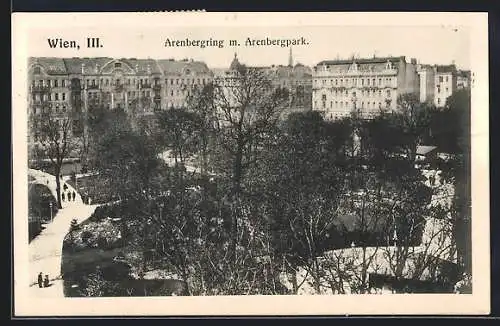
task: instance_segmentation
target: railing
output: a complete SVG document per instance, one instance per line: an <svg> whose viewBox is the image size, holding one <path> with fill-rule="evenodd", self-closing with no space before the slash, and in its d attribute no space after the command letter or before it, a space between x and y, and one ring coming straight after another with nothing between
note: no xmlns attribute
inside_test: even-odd
<svg viewBox="0 0 500 326"><path fill-rule="evenodd" d="M32 92L47 92L51 89L50 88L49 86L42 85L44 86L36 85L32 85L31 88Z"/></svg>

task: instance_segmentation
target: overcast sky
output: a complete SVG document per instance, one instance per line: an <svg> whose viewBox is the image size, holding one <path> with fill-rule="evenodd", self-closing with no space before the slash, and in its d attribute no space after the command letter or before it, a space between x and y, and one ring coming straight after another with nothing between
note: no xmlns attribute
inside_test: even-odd
<svg viewBox="0 0 500 326"><path fill-rule="evenodd" d="M97 29L38 29L30 34L27 48L30 56L86 57L100 56L168 59L172 58L179 59L188 58L204 61L212 68L228 67L236 52L241 62L250 65L286 65L288 61L289 48L276 46L261 46L247 47L243 44L247 38L260 39L267 37L274 39L287 38L291 39L303 37L308 40L309 45L293 46L293 61L312 66L323 60L339 58L350 58L353 54L359 57L386 56L406 56L408 60L415 57L419 62L427 64L450 64L454 61L460 69L470 69L470 31L468 27L436 26L404 26L400 27L388 26L307 26L295 27L260 27L160 28L149 27L145 28ZM166 38L200 40L205 39L224 40L224 48L212 47L201 48L197 47L164 47ZM81 50L67 49L50 49L47 44L47 37L55 38L59 37L69 40L77 40L81 46ZM101 38L103 45L101 49L85 49L85 39L88 35ZM239 40L241 47L229 47L229 39Z"/></svg>

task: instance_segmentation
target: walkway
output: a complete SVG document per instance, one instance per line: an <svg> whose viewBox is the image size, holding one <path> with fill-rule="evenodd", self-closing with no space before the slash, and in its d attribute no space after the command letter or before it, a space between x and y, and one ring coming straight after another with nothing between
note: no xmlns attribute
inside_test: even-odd
<svg viewBox="0 0 500 326"><path fill-rule="evenodd" d="M56 191L56 180L55 176L42 171L33 169L29 169L28 174L35 179L33 183L37 184L41 184L47 186L50 191L55 198L57 198ZM82 199L76 190L69 184L64 181L66 180L61 180L61 192L70 193L75 192L76 196L74 201L62 201L63 208L76 204L82 204ZM64 190L65 183L67 187L67 190ZM66 194L64 198L69 198Z"/></svg>
<svg viewBox="0 0 500 326"><path fill-rule="evenodd" d="M98 205L85 205L78 194L75 201L64 203L63 208L56 214L52 223L46 224L46 227L29 245L30 281L30 295L38 297L64 297L63 290L63 283L61 277L61 269L62 247L63 240L69 229L72 220L75 219L80 223L89 218L95 210ZM49 189L52 187L51 191L55 191L55 177L49 174L35 170L30 170L30 174L38 179L49 180ZM39 289L37 282L37 276L39 272L49 275L52 285L48 288ZM72 191L75 190L68 185L68 189Z"/></svg>

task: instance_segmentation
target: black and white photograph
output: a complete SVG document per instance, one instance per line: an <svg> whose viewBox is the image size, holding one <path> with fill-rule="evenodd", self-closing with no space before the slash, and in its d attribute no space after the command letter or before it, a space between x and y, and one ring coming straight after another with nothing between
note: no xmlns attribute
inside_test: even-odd
<svg viewBox="0 0 500 326"><path fill-rule="evenodd" d="M266 307L272 300L302 299L305 306L320 299L358 301L392 298L406 310L413 295L441 295L452 300L482 296L489 291L489 229L487 33L487 14L430 14L426 21L416 14L367 14L353 24L347 14L256 14L160 13L141 16L112 22L112 17L73 14L18 16L18 32L24 31L14 69L14 81L22 84L14 94L14 178L15 278L26 305L52 300L108 298L109 305L119 305L117 300L150 297L205 298L209 304L219 298L264 297ZM450 306L450 311L487 311L489 305ZM441 299L427 304L439 308Z"/></svg>

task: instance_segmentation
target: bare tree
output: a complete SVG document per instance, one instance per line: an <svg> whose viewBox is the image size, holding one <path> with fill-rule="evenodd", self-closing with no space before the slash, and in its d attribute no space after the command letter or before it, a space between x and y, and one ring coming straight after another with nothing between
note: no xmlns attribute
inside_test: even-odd
<svg viewBox="0 0 500 326"><path fill-rule="evenodd" d="M229 84L214 86L214 104L216 112L216 130L218 137L217 145L223 153L222 157L226 160L222 172L229 177L231 181L229 202L235 203L240 199L244 177L249 167L255 163L255 153L274 129L280 117L281 113L286 107L288 103L288 95L287 91L273 86L270 80L262 71L252 68L240 67L237 77L232 79ZM238 232L238 217L236 213L232 217L232 232L233 236L232 253L236 251L236 236Z"/></svg>
<svg viewBox="0 0 500 326"><path fill-rule="evenodd" d="M64 159L68 157L72 151L76 148L77 141L72 134L72 128L73 126L71 117L65 113L58 113L49 108L36 117L32 118L37 120L32 126L37 137L36 142L41 146L38 146L39 153L38 157L45 157L49 159L56 178L56 190L58 207L61 208L61 172Z"/></svg>

